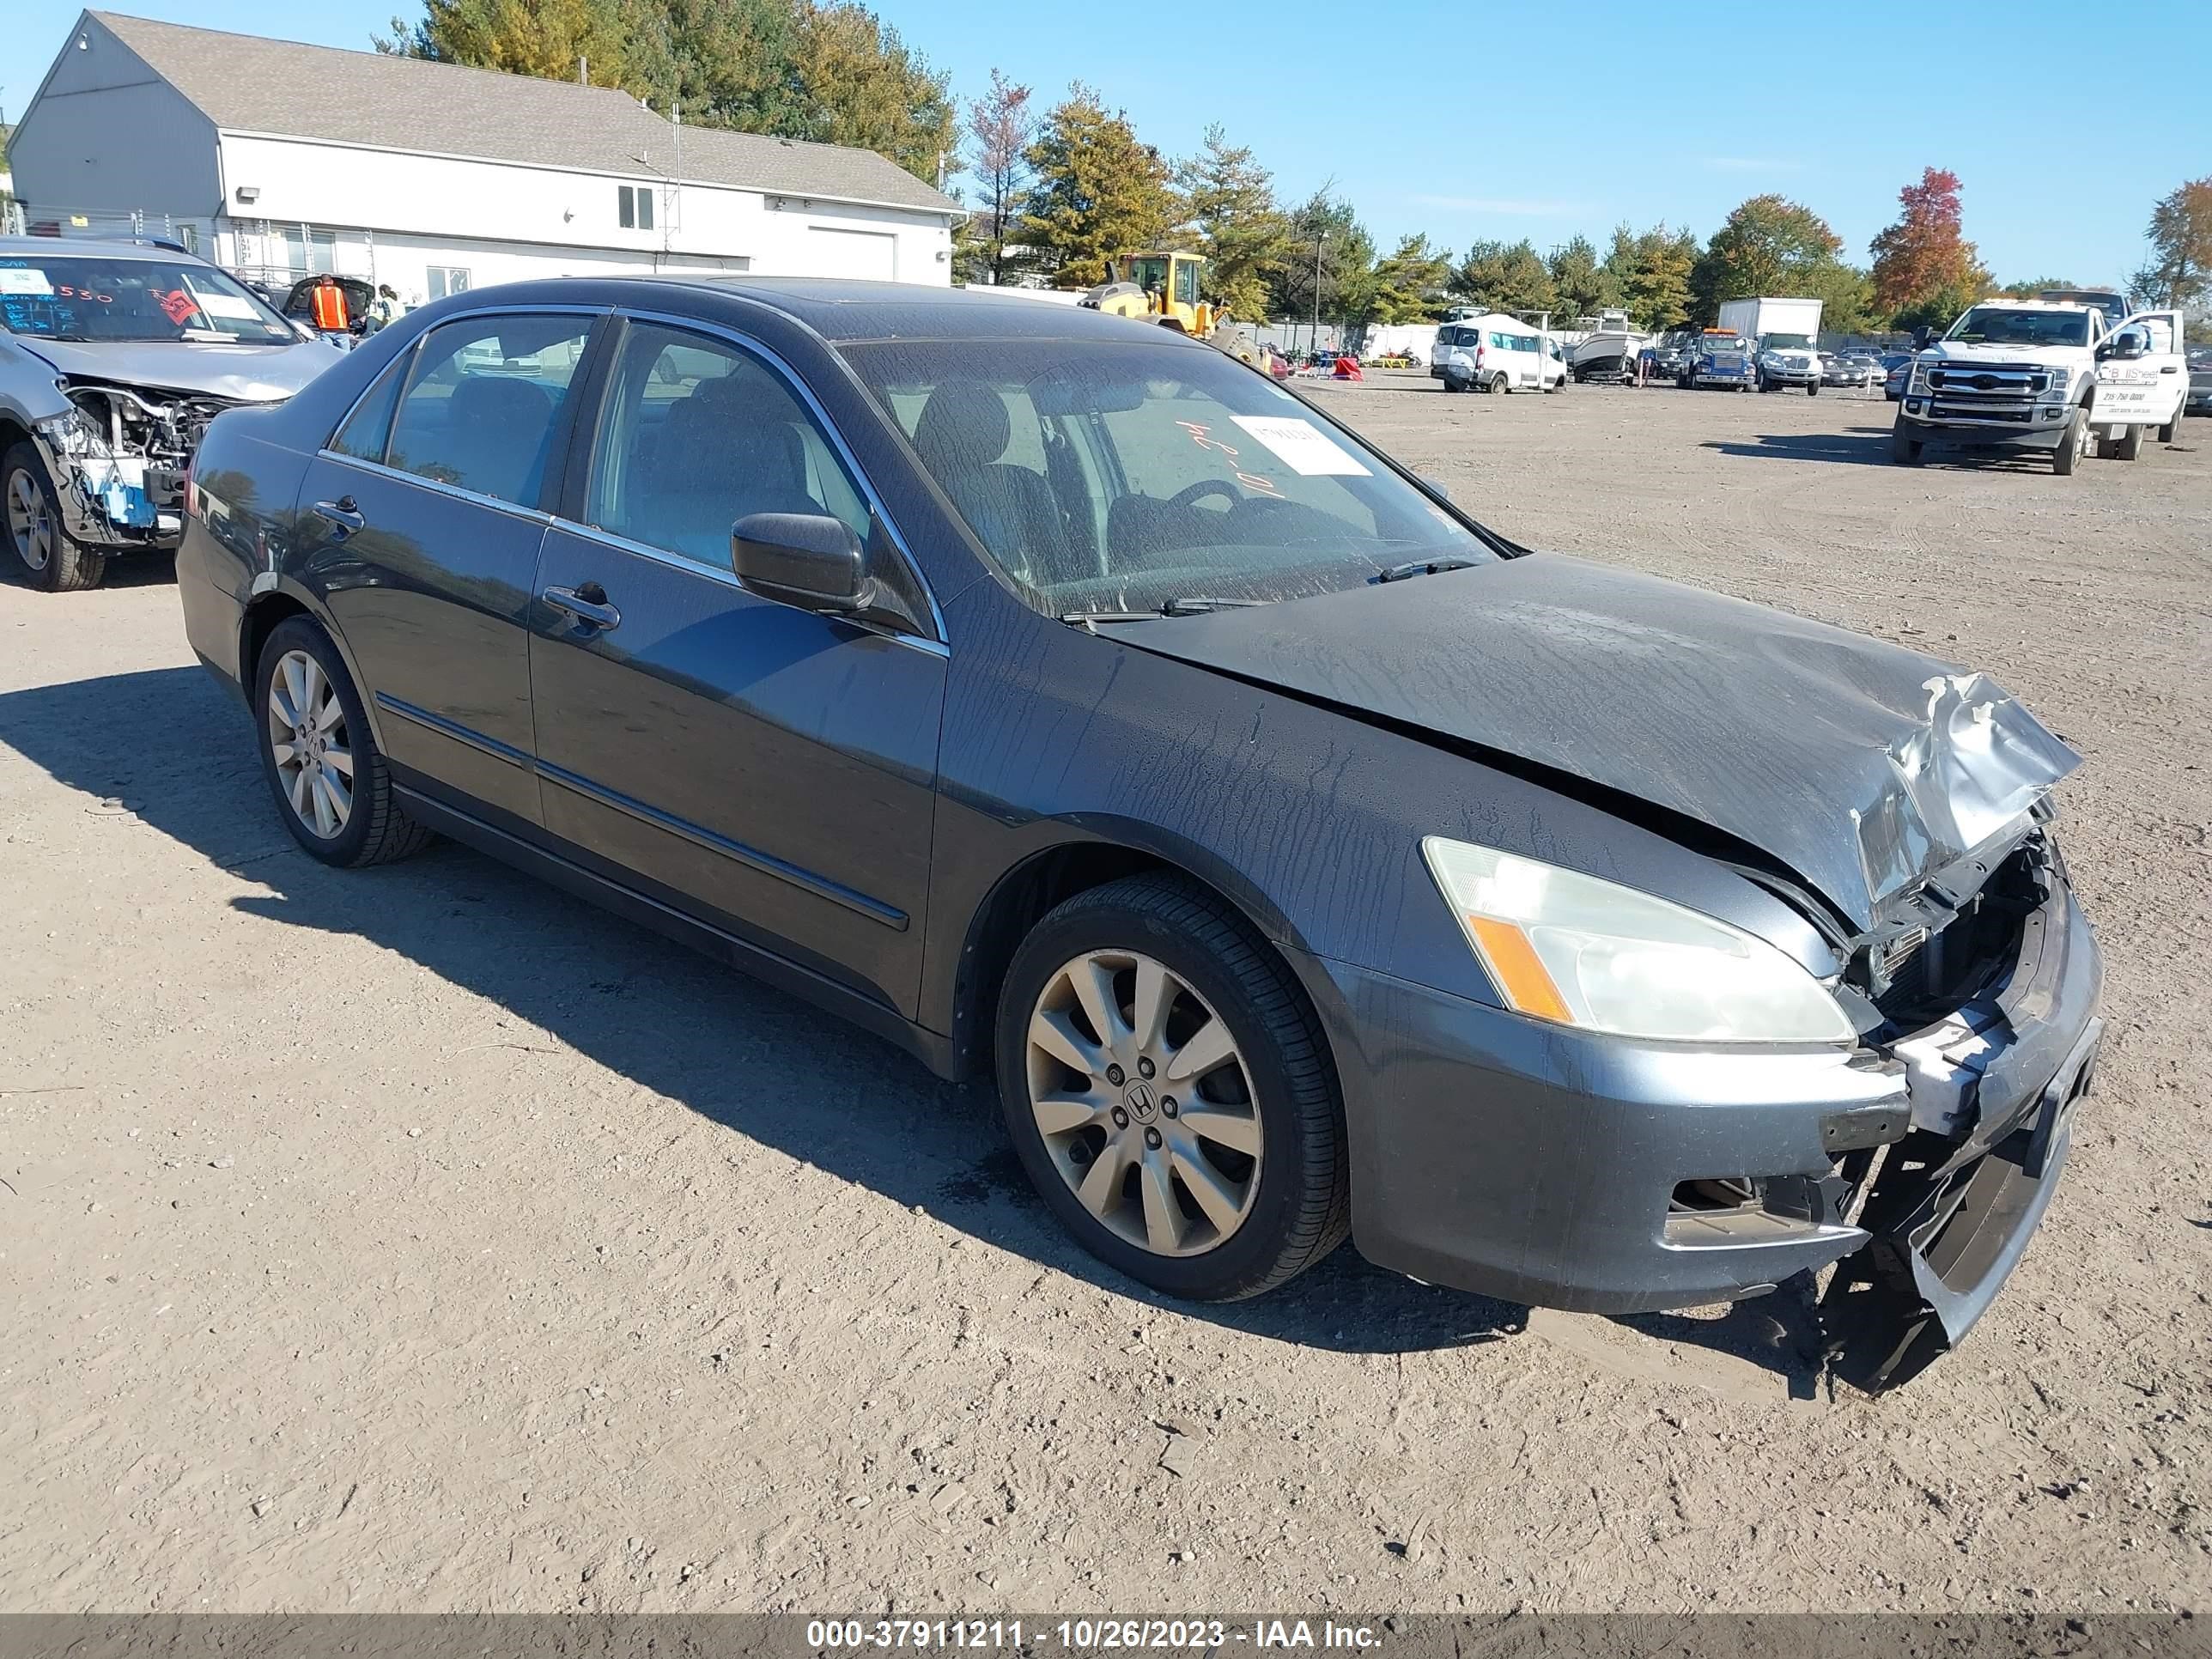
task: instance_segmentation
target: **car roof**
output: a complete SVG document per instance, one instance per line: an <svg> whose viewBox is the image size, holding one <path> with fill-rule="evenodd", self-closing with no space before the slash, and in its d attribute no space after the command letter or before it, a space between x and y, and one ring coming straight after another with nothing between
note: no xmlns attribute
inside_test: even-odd
<svg viewBox="0 0 2212 1659"><path fill-rule="evenodd" d="M208 263L192 253L128 240L67 238L40 236L0 237L0 258L30 256L62 257L89 255L114 258L167 262L185 259L198 264Z"/></svg>
<svg viewBox="0 0 2212 1659"><path fill-rule="evenodd" d="M832 342L909 337L993 339L1014 337L1091 338L1127 343L1131 328L1148 328L1156 337L1184 343L1179 332L1072 305L1023 296L1018 290L943 288L890 282L826 278L670 274L582 278L584 285L620 305L666 304L671 291L690 290L744 299L774 308ZM496 293L520 299L539 283L526 283L473 290L471 299L479 302Z"/></svg>

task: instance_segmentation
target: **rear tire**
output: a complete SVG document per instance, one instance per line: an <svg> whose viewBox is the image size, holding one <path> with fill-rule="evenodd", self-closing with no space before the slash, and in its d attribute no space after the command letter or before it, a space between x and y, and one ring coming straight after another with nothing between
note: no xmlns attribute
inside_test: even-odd
<svg viewBox="0 0 2212 1659"><path fill-rule="evenodd" d="M1026 1175L1075 1240L1106 1264L1168 1295L1208 1302L1241 1299L1274 1288L1328 1255L1349 1232L1348 1158L1337 1079L1316 1018L1290 970L1261 937L1226 902L1176 876L1143 874L1076 895L1042 919L1018 949L1006 975L996 1025L996 1070L1007 1127ZM1136 1032L1146 974L1164 983L1159 1036L1148 1045ZM1217 1057L1178 1080L1175 1060L1214 1025ZM1170 1091L1183 1094L1179 1117L1168 1115ZM1098 1032L1093 1005L1116 1024ZM1060 1056L1086 1056L1080 1071ZM1210 1184L1212 1208L1197 1195Z"/></svg>
<svg viewBox="0 0 2212 1659"><path fill-rule="evenodd" d="M387 765L376 745L361 698L335 646L321 628L306 617L294 616L273 629L258 662L250 704L266 779L285 824L305 850L322 862L341 867L356 867L404 859L428 844L431 834L408 817L393 793Z"/></svg>
<svg viewBox="0 0 2212 1659"><path fill-rule="evenodd" d="M2177 408L2172 419L2159 427L2157 439L2160 443L2170 446L2175 444L2179 439L2181 424L2186 415L2185 398L2184 404Z"/></svg>
<svg viewBox="0 0 2212 1659"><path fill-rule="evenodd" d="M37 449L27 441L11 446L0 459L0 522L4 524L8 545L33 586L49 592L84 591L98 586L106 573L107 556L72 539L66 532L55 486Z"/></svg>

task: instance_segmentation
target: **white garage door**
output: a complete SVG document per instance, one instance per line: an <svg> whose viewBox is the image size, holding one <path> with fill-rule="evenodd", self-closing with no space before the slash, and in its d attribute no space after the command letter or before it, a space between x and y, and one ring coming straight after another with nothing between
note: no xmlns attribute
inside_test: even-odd
<svg viewBox="0 0 2212 1659"><path fill-rule="evenodd" d="M808 228L808 274L837 277L861 278L888 281L896 279L896 239L895 234L817 226Z"/></svg>

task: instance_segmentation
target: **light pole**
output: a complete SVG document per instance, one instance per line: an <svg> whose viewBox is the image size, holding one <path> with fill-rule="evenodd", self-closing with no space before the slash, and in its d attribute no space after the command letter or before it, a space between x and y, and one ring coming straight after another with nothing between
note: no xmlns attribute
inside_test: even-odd
<svg viewBox="0 0 2212 1659"><path fill-rule="evenodd" d="M1318 354L1318 331L1321 302L1321 289L1322 276L1322 249L1327 232L1323 229L1316 234L1311 332L1310 342L1310 351Z"/></svg>

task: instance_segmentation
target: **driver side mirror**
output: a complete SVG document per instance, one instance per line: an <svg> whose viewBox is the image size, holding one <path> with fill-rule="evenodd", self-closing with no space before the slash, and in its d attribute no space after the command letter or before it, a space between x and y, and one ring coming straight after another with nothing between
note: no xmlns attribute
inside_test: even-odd
<svg viewBox="0 0 2212 1659"><path fill-rule="evenodd" d="M1924 349L1929 343L1932 337L1932 330L1928 325L1920 325L1914 329L1912 334L1913 343L1916 350Z"/></svg>
<svg viewBox="0 0 2212 1659"><path fill-rule="evenodd" d="M843 521L827 514L760 513L737 520L731 534L732 566L741 585L763 598L817 612L850 616L868 607L872 585L866 574L866 555L862 542Z"/></svg>

